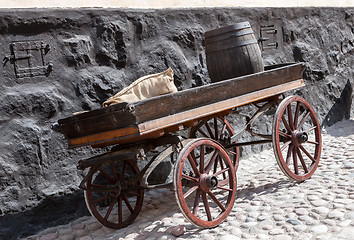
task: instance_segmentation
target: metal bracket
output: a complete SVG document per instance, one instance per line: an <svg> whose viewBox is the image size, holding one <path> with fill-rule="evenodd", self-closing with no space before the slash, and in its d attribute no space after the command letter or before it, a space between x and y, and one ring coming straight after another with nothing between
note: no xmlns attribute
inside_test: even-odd
<svg viewBox="0 0 354 240"><path fill-rule="evenodd" d="M276 40L276 36L278 32L278 29L274 26L276 25L267 25L265 26L260 26L260 39L257 41L260 42L260 43L262 51L273 49L277 49L279 47L279 43Z"/></svg>
<svg viewBox="0 0 354 240"><path fill-rule="evenodd" d="M48 76L53 70L53 63L51 62L46 63L44 57L50 50L49 44L46 44L42 41L33 40L29 41L22 41L12 42L10 45L11 56L5 56L3 60L3 68L9 62L14 65L15 74L17 78L31 77L38 76Z"/></svg>

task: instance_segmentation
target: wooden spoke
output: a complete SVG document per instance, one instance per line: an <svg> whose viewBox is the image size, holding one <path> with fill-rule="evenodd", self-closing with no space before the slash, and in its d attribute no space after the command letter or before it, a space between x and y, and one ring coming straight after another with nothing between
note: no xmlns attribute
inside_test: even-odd
<svg viewBox="0 0 354 240"><path fill-rule="evenodd" d="M220 189L226 191L231 192L234 190L231 189L219 186L218 185L217 189Z"/></svg>
<svg viewBox="0 0 354 240"><path fill-rule="evenodd" d="M123 198L119 197L118 202L118 223L122 223L123 219L122 204L122 199Z"/></svg>
<svg viewBox="0 0 354 240"><path fill-rule="evenodd" d="M299 174L298 168L297 155L297 147L294 147L293 150L293 158L294 170L295 174L299 175L297 174Z"/></svg>
<svg viewBox="0 0 354 240"><path fill-rule="evenodd" d="M193 208L193 213L196 217L198 211L200 200L201 195L201 191L202 190L198 189L196 195Z"/></svg>
<svg viewBox="0 0 354 240"><path fill-rule="evenodd" d="M307 110L306 114L305 115L300 122L298 126L298 129L302 129L301 128L306 121L310 116L311 113L310 110Z"/></svg>
<svg viewBox="0 0 354 240"><path fill-rule="evenodd" d="M198 170L197 165L195 158L194 158L190 155L189 154L188 159L193 170L196 176L200 176L200 174Z"/></svg>
<svg viewBox="0 0 354 240"><path fill-rule="evenodd" d="M94 203L97 204L111 197L110 196L108 193L107 195L105 195L95 200Z"/></svg>
<svg viewBox="0 0 354 240"><path fill-rule="evenodd" d="M109 190L109 189L106 185L92 184L91 185L92 187L97 188L105 189Z"/></svg>
<svg viewBox="0 0 354 240"><path fill-rule="evenodd" d="M120 182L123 182L125 174L126 167L127 165L127 161L124 161L121 173Z"/></svg>
<svg viewBox="0 0 354 240"><path fill-rule="evenodd" d="M291 105L290 103L287 107L288 117L289 122L289 126L291 129L292 130L296 129L294 128L294 124L293 120L292 111Z"/></svg>
<svg viewBox="0 0 354 240"><path fill-rule="evenodd" d="M291 143L288 149L286 160L286 163L289 167L291 157L294 147L295 146Z"/></svg>
<svg viewBox="0 0 354 240"><path fill-rule="evenodd" d="M141 194L135 192L130 191L127 193L135 196L141 197Z"/></svg>
<svg viewBox="0 0 354 240"><path fill-rule="evenodd" d="M200 133L205 137L209 137L208 136L203 130L199 128L198 131Z"/></svg>
<svg viewBox="0 0 354 240"><path fill-rule="evenodd" d="M220 174L225 174L225 172L229 171L229 168L223 168L223 169L213 174L213 176L216 176Z"/></svg>
<svg viewBox="0 0 354 240"><path fill-rule="evenodd" d="M107 220L111 213L116 202L117 202L118 197L119 196L115 197L113 201L111 203L104 217L105 220Z"/></svg>
<svg viewBox="0 0 354 240"><path fill-rule="evenodd" d="M206 193L204 191L202 194L202 198L205 210L207 215L208 221L212 221L212 218L209 204Z"/></svg>
<svg viewBox="0 0 354 240"><path fill-rule="evenodd" d="M295 114L294 119L294 130L297 130L298 128L298 119L300 111L300 106L301 106L300 102L297 102Z"/></svg>
<svg viewBox="0 0 354 240"><path fill-rule="evenodd" d="M215 161L217 158L219 154L219 152L217 151L215 151L211 159L206 168L205 173L209 173L211 169L215 162Z"/></svg>
<svg viewBox="0 0 354 240"><path fill-rule="evenodd" d="M214 127L215 133L214 138L212 136L212 140L213 139L219 139L218 128L218 122L217 118L212 119L214 120Z"/></svg>
<svg viewBox="0 0 354 240"><path fill-rule="evenodd" d="M182 174L182 177L192 181L197 182L199 181L198 178L195 178L185 174Z"/></svg>
<svg viewBox="0 0 354 240"><path fill-rule="evenodd" d="M199 171L202 175L205 172L204 165L205 149L205 146L203 145L201 145L200 148L200 166L199 164L200 169Z"/></svg>
<svg viewBox="0 0 354 240"><path fill-rule="evenodd" d="M195 186L191 188L184 194L184 198L186 199L187 198L195 191L200 187L197 186Z"/></svg>
<svg viewBox="0 0 354 240"><path fill-rule="evenodd" d="M123 199L127 207L132 214L134 212L134 210L126 196L124 194Z"/></svg>
<svg viewBox="0 0 354 240"><path fill-rule="evenodd" d="M114 184L114 180L101 168L99 170L102 174L110 183L110 184Z"/></svg>
<svg viewBox="0 0 354 240"><path fill-rule="evenodd" d="M285 133L281 131L279 131L279 135L280 135L289 139L292 137L290 135Z"/></svg>
<svg viewBox="0 0 354 240"><path fill-rule="evenodd" d="M116 169L114 165L114 162L113 162L110 164L113 175L114 182L115 181L117 181L119 179L117 173Z"/></svg>
<svg viewBox="0 0 354 240"><path fill-rule="evenodd" d="M317 126L314 126L306 130L303 131L307 133L313 130L316 130Z"/></svg>
<svg viewBox="0 0 354 240"><path fill-rule="evenodd" d="M306 174L307 173L309 172L305 162L303 158L299 149L298 147L297 149L297 153L300 160L302 166Z"/></svg>
<svg viewBox="0 0 354 240"><path fill-rule="evenodd" d="M286 148L291 144L291 141L286 142L281 148L281 152L282 151Z"/></svg>
<svg viewBox="0 0 354 240"><path fill-rule="evenodd" d="M308 152L301 144L299 147L302 151L303 152L310 158L312 162L316 162L316 160L312 157L310 153L308 153Z"/></svg>
<svg viewBox="0 0 354 240"><path fill-rule="evenodd" d="M288 132L289 133L293 132L292 131L286 119L285 118L284 114L282 117L282 121L284 125L284 126Z"/></svg>
<svg viewBox="0 0 354 240"><path fill-rule="evenodd" d="M320 143L313 141L307 141L307 143L314 144L314 145L318 145Z"/></svg>
<svg viewBox="0 0 354 240"><path fill-rule="evenodd" d="M208 122L206 122L205 125L209 134L209 136L213 139L215 139L215 137L210 127Z"/></svg>
<svg viewBox="0 0 354 240"><path fill-rule="evenodd" d="M222 211L226 211L226 210L225 206L221 203L211 191L206 192L208 193L208 194L212 199L220 208Z"/></svg>
<svg viewBox="0 0 354 240"><path fill-rule="evenodd" d="M220 165L221 169L225 169L223 162L224 161L220 158L222 157L219 157ZM227 177L225 171L223 171L221 170L222 175L223 173L223 178L226 179ZM216 175L218 175L217 173Z"/></svg>

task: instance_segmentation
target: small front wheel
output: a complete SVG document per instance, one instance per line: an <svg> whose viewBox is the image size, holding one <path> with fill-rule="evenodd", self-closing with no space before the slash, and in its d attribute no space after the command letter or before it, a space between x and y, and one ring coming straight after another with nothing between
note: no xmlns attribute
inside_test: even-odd
<svg viewBox="0 0 354 240"><path fill-rule="evenodd" d="M279 166L285 175L294 180L299 181L303 181L311 177L315 171L319 163L321 152L321 131L319 122L312 107L302 98L298 96L289 96L282 101L278 107L274 117L272 135L274 153Z"/></svg>
<svg viewBox="0 0 354 240"><path fill-rule="evenodd" d="M118 161L109 163L98 168L87 181L87 189L84 193L86 204L92 216L102 224L108 228L119 229L127 226L135 220L141 210L143 202L144 190L140 188L135 188L131 186L121 189L117 186L127 184L131 178L139 173L139 170L134 161L128 160L123 161Z"/></svg>
<svg viewBox="0 0 354 240"><path fill-rule="evenodd" d="M193 224L205 228L210 228L215 227L221 223L228 215L232 209L236 195L236 180L234 168L227 151L215 140L203 138L191 140L181 151L176 162L174 172L174 185L177 202L184 216ZM213 168L216 161L222 161L225 167L221 170L214 173ZM228 179L227 183L219 184L223 180Z"/></svg>

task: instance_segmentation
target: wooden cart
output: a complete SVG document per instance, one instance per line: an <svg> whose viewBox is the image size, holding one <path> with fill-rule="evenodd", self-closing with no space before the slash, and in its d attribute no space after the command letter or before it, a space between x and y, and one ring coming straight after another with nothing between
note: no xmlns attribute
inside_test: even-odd
<svg viewBox="0 0 354 240"><path fill-rule="evenodd" d="M79 160L78 169L87 169L87 173L80 185L84 192L87 206L92 215L106 227L118 229L129 225L137 216L142 207L144 190L173 184L177 202L184 216L195 225L206 228L215 227L224 220L232 209L236 195L236 174L239 158L239 146L272 142L276 159L280 168L286 176L297 181L303 181L311 177L318 165L321 151L321 138L320 125L313 109L304 99L298 96L283 97L283 93L305 86L302 75L305 66L301 63L292 63L266 67L264 72L244 76L157 97L134 103L123 103L69 117L58 121L54 128L64 134L71 148L89 145L95 148L115 145L110 152L84 160ZM258 109L243 128L235 132L225 117L238 107L249 104L255 105ZM169 159L174 166L172 183L151 184L149 177L155 168L165 159ZM276 109L271 134L256 133L252 127L253 122L265 112L272 108ZM236 141L245 130L262 140L240 143ZM175 133L189 127L189 136L181 136ZM137 161L146 161L144 167L137 168Z"/></svg>

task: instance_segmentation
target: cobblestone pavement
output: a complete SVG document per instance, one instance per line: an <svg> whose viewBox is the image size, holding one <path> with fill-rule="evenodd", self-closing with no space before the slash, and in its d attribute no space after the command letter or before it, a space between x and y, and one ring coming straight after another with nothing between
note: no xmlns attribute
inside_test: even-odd
<svg viewBox="0 0 354 240"><path fill-rule="evenodd" d="M210 229L202 229L195 227L184 218L177 205L173 189L160 189L146 192L143 208L136 220L128 227L118 230L113 230L102 226L92 217L84 217L74 221L69 224L47 229L27 239L79 239L83 240L96 239L144 239L148 240L187 239L229 240L246 239L279 239L283 240L292 239L354 239L354 120L348 120L337 124L323 131L323 145L321 161L317 170L310 179L302 183L296 183L291 181L279 170L272 150L266 150L247 159L241 159L237 175L238 186L237 197L232 211L226 220L216 228Z"/></svg>

